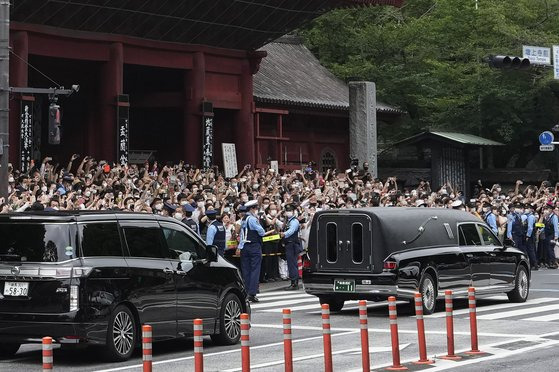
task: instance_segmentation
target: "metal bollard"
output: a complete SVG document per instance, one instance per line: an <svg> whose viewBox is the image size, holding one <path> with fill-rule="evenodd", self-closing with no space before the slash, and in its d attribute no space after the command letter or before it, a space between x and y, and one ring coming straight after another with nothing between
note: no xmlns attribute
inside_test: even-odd
<svg viewBox="0 0 559 372"><path fill-rule="evenodd" d="M399 341L397 321L397 312L396 299L393 295L388 298L388 303L390 326L392 345L392 351L393 363L391 367L386 368L386 370L397 370L395 371L403 370L407 370L408 368L400 364L400 360Z"/></svg>
<svg viewBox="0 0 559 372"><path fill-rule="evenodd" d="M152 372L152 326L148 325L142 325L142 354L143 368L143 372Z"/></svg>
<svg viewBox="0 0 559 372"><path fill-rule="evenodd" d="M53 369L53 352L52 343L53 339L50 337L43 337L42 340L42 354L43 372L51 372Z"/></svg>
<svg viewBox="0 0 559 372"><path fill-rule="evenodd" d="M476 301L475 288L471 287L468 290L469 315L470 321L471 343L471 350L465 353L471 355L482 354L486 354L478 349L478 343L477 324Z"/></svg>
<svg viewBox="0 0 559 372"><path fill-rule="evenodd" d="M324 355L324 368L325 372L333 372L332 351L331 343L330 324L330 312L328 304L322 304L322 323L323 333Z"/></svg>
<svg viewBox="0 0 559 372"><path fill-rule="evenodd" d="M194 354L195 368L195 372L203 372L203 320L198 318L199 319L194 319Z"/></svg>
<svg viewBox="0 0 559 372"><path fill-rule="evenodd" d="M453 294L452 290L445 290L445 303L446 317L447 339L447 355L440 357L441 359L454 360L458 360L463 359L455 354L454 343L453 311Z"/></svg>
<svg viewBox="0 0 559 372"><path fill-rule="evenodd" d="M250 327L249 320L249 315L245 313L240 315L241 323L241 346L242 368L242 372L250 372L250 344L249 331Z"/></svg>
<svg viewBox="0 0 559 372"><path fill-rule="evenodd" d="M283 312L283 328L284 350L284 356L285 372L293 372L293 364L292 341L291 318L291 309L283 309L282 314Z"/></svg>
<svg viewBox="0 0 559 372"><path fill-rule="evenodd" d="M359 300L359 318L361 337L362 360L362 364L363 372L369 372L370 370L369 340L368 330L367 307L367 301L363 300Z"/></svg>
<svg viewBox="0 0 559 372"><path fill-rule="evenodd" d="M436 362L427 358L426 342L425 335L425 331L423 315L423 311L422 296L419 292L414 295L416 317L417 323L418 336L419 354L419 360L413 363L416 364L432 364Z"/></svg>

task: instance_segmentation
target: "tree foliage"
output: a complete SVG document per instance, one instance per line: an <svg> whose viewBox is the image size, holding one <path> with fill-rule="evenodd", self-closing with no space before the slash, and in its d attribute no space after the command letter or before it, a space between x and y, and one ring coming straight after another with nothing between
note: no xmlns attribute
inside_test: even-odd
<svg viewBox="0 0 559 372"><path fill-rule="evenodd" d="M408 112L407 119L390 134L393 139L405 137L426 129L441 129L472 133L510 144L501 155L501 164L514 153L521 153L519 166L523 166L537 151L537 133L546 130L559 122L559 81L553 79L552 70L538 67L525 71L491 69L486 61L490 55L521 55L523 45L551 46L559 43L559 0L478 0L476 10L476 0L408 0L401 9L390 7L364 7L336 10L319 18L301 32L307 44L326 66L343 79L362 79L376 82L379 99L402 108Z"/></svg>

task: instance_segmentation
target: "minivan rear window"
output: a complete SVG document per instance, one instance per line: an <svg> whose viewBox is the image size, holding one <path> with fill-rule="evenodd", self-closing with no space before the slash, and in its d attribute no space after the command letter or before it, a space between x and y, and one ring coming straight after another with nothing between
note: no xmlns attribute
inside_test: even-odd
<svg viewBox="0 0 559 372"><path fill-rule="evenodd" d="M43 262L57 262L69 260L78 256L76 249L71 245L71 233L70 224L17 223L2 223L0 226L0 261Z"/></svg>

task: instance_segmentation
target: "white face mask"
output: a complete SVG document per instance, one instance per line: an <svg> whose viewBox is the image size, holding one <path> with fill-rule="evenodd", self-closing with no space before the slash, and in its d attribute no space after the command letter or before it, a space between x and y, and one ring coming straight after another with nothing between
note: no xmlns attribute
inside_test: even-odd
<svg viewBox="0 0 559 372"><path fill-rule="evenodd" d="M85 196L89 198L91 194L91 192L90 191L86 191L84 194Z"/></svg>
<svg viewBox="0 0 559 372"><path fill-rule="evenodd" d="M204 207L205 203L203 201L199 201L198 203L197 201L197 206L201 208L202 207Z"/></svg>
<svg viewBox="0 0 559 372"><path fill-rule="evenodd" d="M155 205L155 209L159 211L161 211L163 208L163 204L159 203Z"/></svg>
<svg viewBox="0 0 559 372"><path fill-rule="evenodd" d="M46 186L42 186L41 189L42 192L47 192L48 188Z"/></svg>
<svg viewBox="0 0 559 372"><path fill-rule="evenodd" d="M294 213L295 212L289 211L287 212L285 212L286 217L290 218L293 217Z"/></svg>
<svg viewBox="0 0 559 372"><path fill-rule="evenodd" d="M269 213L271 216L276 216L277 214L277 210L270 210Z"/></svg>
<svg viewBox="0 0 559 372"><path fill-rule="evenodd" d="M180 205L183 206L187 204L187 201L184 201L184 200L180 202Z"/></svg>
<svg viewBox="0 0 559 372"><path fill-rule="evenodd" d="M179 220L179 221L183 219L183 217L182 213L175 213L174 216L175 219Z"/></svg>

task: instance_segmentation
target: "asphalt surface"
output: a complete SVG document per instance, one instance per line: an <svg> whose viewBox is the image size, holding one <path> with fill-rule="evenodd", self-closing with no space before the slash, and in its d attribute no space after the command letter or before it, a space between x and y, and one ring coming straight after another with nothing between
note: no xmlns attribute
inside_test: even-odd
<svg viewBox="0 0 559 372"><path fill-rule="evenodd" d="M557 370L559 339L559 270L541 270L533 273L529 301L523 304L510 304L504 295L478 299L479 348L487 354L472 356L461 354L471 348L467 301L456 301L454 322L456 352L464 357L459 361L449 361L438 358L446 354L446 336L443 303L438 303L438 312L425 318L428 357L435 359L435 364L428 366L415 366L408 363L418 359L416 320L409 305L405 303L398 304L398 319L401 360L410 370L509 371L526 371L527 369L545 371ZM253 371L283 371L282 308L291 308L293 312L293 330L294 370L319 371L323 369L323 349L319 300L300 292L285 292L281 290L287 282L262 284L261 302L253 306L251 332L251 366ZM333 358L335 371L361 371L360 337L357 304L348 302L342 311L331 316ZM54 354L55 371L142 371L140 351L128 362L107 364L99 360L99 353L96 349L66 350L56 348ZM391 365L392 358L387 303L369 303L368 315L371 368L379 370ZM194 371L192 339L154 344L154 371ZM241 371L240 344L228 347L213 346L209 337L204 337L204 371ZM40 345L23 345L14 359L0 361L0 371L41 371Z"/></svg>

